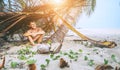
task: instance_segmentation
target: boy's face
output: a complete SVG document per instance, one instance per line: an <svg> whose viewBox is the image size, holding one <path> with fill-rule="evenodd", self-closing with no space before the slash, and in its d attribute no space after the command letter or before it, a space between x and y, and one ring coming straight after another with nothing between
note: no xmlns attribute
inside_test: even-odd
<svg viewBox="0 0 120 70"><path fill-rule="evenodd" d="M29 27L33 29L37 28L35 22L30 22Z"/></svg>

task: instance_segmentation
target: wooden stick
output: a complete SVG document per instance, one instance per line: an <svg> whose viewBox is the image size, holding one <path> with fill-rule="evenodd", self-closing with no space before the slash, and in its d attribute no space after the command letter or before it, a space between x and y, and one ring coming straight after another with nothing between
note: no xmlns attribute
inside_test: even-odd
<svg viewBox="0 0 120 70"><path fill-rule="evenodd" d="M23 16L18 20L12 24L4 30L3 29L3 33L5 33L7 31L16 24L20 21L26 17L26 16L27 15Z"/></svg>
<svg viewBox="0 0 120 70"><path fill-rule="evenodd" d="M5 22L11 19L12 19L17 16L22 15L20 14L13 16L0 22L0 24Z"/></svg>

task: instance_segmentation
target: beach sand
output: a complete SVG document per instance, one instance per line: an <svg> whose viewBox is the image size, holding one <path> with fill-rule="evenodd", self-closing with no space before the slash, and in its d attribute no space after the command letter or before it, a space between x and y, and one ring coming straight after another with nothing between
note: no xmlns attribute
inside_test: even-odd
<svg viewBox="0 0 120 70"><path fill-rule="evenodd" d="M117 44L118 45L114 48L101 48L96 46L92 46L90 45L89 47L89 42L83 41L78 41L82 39L81 38L74 34L72 34L69 32L66 36L64 40L63 45L61 49L61 52L63 53L58 53L53 56L55 56L59 55L61 57L56 60L54 60L50 58L50 54L37 54L35 55L31 58L29 59L34 59L38 61L35 63L37 67L37 70L40 70L40 65L42 64L46 64L46 59L49 59L50 61L49 65L46 68L46 70L91 70L95 70L95 67L98 65L104 64L104 59L108 60L108 64L114 67L119 66L120 66L120 52L119 54L120 50L120 34L119 32L115 33L117 32L105 32L105 31L100 33L100 31L91 31L90 33L90 30L82 30L79 32L81 32L87 36L95 40L96 40L100 41L98 40L105 41L103 40L115 41ZM11 68L10 63L11 61L15 61L19 63L21 62L25 63L27 61L25 60L19 60L17 57L19 56L15 53L18 53L16 52L22 48L26 48L25 47L21 45L22 46L15 46L10 48L10 50L6 51L7 55L6 53L6 59L5 68L7 68L7 70L27 70L27 64L22 64L24 65L22 69L16 68ZM61 69L59 66L59 59L62 58L63 58L68 62L69 66L70 67L63 68ZM70 51L71 50L74 52L78 52L77 56L78 56L77 60L72 59L67 55L61 54L66 52L69 53ZM90 66L90 60L94 60L93 61L94 64ZM34 48L31 48L31 50L36 51L36 47L32 47ZM115 60L110 56L114 55L115 56ZM87 59L84 58L87 57ZM80 50L82 51L79 51Z"/></svg>

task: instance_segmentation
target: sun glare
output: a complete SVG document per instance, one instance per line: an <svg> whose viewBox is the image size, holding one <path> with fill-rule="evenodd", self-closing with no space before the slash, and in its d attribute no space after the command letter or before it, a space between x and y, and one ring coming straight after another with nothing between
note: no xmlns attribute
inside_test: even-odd
<svg viewBox="0 0 120 70"><path fill-rule="evenodd" d="M58 4L62 4L64 0L50 0L51 3Z"/></svg>
<svg viewBox="0 0 120 70"><path fill-rule="evenodd" d="M62 0L53 0L54 2L58 4L58 3L62 3Z"/></svg>

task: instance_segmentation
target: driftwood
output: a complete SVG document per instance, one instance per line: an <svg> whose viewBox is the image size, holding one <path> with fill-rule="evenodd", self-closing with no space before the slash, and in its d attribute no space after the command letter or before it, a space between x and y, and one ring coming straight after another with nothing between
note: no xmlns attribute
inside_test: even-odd
<svg viewBox="0 0 120 70"><path fill-rule="evenodd" d="M5 60L5 55L3 58L2 64L0 64L0 69L4 68Z"/></svg>
<svg viewBox="0 0 120 70"><path fill-rule="evenodd" d="M30 64L28 65L29 69L30 70L37 70L36 67L36 65L34 64Z"/></svg>
<svg viewBox="0 0 120 70"><path fill-rule="evenodd" d="M112 66L108 65L99 65L94 69L97 70L112 70L114 68Z"/></svg>

